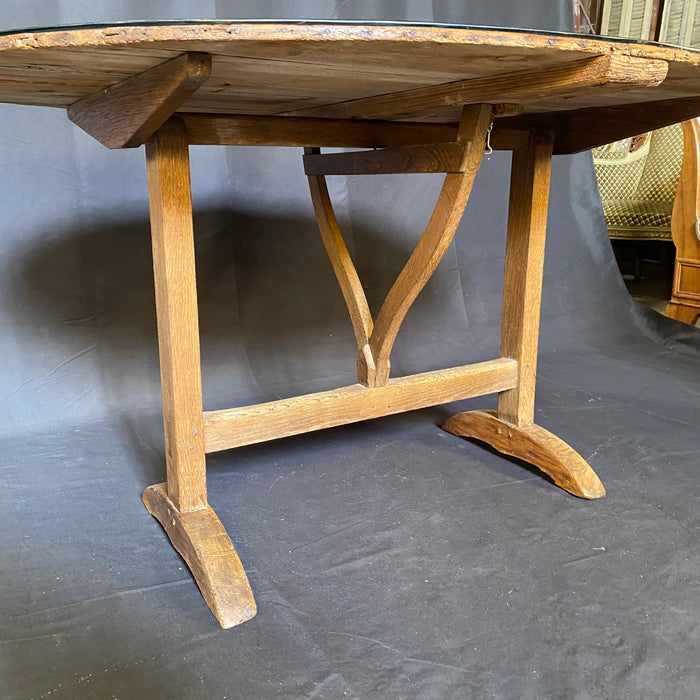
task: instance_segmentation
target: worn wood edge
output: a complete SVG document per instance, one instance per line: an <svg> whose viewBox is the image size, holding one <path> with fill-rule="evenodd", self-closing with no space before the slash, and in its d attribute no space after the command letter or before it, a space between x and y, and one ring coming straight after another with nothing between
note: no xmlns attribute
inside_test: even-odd
<svg viewBox="0 0 700 700"><path fill-rule="evenodd" d="M314 24L296 24L288 22L228 23L214 21L209 23L147 25L138 23L49 31L20 31L0 37L0 52L7 50L94 48L106 46L132 46L142 48L163 48L165 43L192 44L199 45L203 42L226 42L269 41L290 43L304 41L332 46L336 42L356 42L360 51L362 45L383 42L400 42L410 45L428 43L465 45L481 45L527 49L551 49L575 54L604 55L619 53L625 55L700 65L700 52L679 47L638 43L615 42L583 35L559 35L548 33L514 31L484 28L407 25L368 26L360 23L354 25Z"/></svg>
<svg viewBox="0 0 700 700"><path fill-rule="evenodd" d="M383 148L454 142L458 134L459 123L450 124L341 119L310 117L293 117L269 115L232 115L178 112L177 116L183 119L186 126L190 145L286 146L293 147ZM497 119L491 137L491 145L494 150L519 150L525 147L529 132L502 128Z"/></svg>
<svg viewBox="0 0 700 700"><path fill-rule="evenodd" d="M369 174L428 173L463 172L464 147L456 143L437 143L431 144L387 148L379 150L323 154L306 154L303 159L306 175L346 175Z"/></svg>
<svg viewBox="0 0 700 700"><path fill-rule="evenodd" d="M140 146L154 134L188 97L192 95L209 77L211 70L211 58L208 54L196 53L186 53L82 98L68 107L67 113L70 120L108 148L130 148Z"/></svg>
<svg viewBox="0 0 700 700"><path fill-rule="evenodd" d="M664 81L668 71L668 63L664 61L615 54L582 59L552 67L528 69L459 81L445 83L296 110L284 113L293 116L309 116L360 119L404 119L424 117L464 104L497 103L505 94L511 102L526 103L535 99L540 101L557 97L578 96L585 90L605 88L626 89L655 87ZM514 116L505 110L502 116Z"/></svg>
<svg viewBox="0 0 700 700"><path fill-rule="evenodd" d="M583 458L572 448L562 440L545 429L535 424L516 426L499 419L494 411L471 411L452 416L441 426L444 430L458 436L473 438L487 443L499 452L515 457L535 466L550 477L559 486L573 495L588 499L597 499L605 496L605 489L598 476Z"/></svg>
<svg viewBox="0 0 700 700"><path fill-rule="evenodd" d="M327 391L245 407L204 412L205 449L208 453L404 412L505 390L515 386L517 374L517 363L510 359L498 358L490 361L392 379L385 385L369 388L359 384Z"/></svg>
<svg viewBox="0 0 700 700"><path fill-rule="evenodd" d="M156 484L145 489L142 499L148 511L160 522L173 545L186 562L205 600L222 627L226 629L243 623L256 615L257 607L244 569L229 537L216 514L210 506L186 512L179 512L168 496L166 484Z"/></svg>

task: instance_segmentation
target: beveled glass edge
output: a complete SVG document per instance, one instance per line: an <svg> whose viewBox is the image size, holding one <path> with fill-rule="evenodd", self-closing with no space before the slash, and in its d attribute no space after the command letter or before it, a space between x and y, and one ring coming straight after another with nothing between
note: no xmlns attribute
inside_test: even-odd
<svg viewBox="0 0 700 700"><path fill-rule="evenodd" d="M27 34L52 33L65 31L96 30L114 27L157 27L199 25L271 24L285 24L301 26L322 26L393 27L437 28L530 34L551 37L586 39L606 42L679 49L693 53L700 53L700 48L689 47L646 40L562 31L494 26L430 22L365 20L286 19L223 19L214 18L208 19L140 20L132 21L120 21L100 23L70 24L51 27L41 27L19 28L0 31L0 37Z"/></svg>

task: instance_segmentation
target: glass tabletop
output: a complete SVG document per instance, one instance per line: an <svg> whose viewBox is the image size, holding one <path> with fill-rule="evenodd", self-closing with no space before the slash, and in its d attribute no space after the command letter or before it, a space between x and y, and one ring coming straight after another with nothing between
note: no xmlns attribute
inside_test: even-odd
<svg viewBox="0 0 700 700"><path fill-rule="evenodd" d="M273 19L212 19L150 20L79 24L68 24L59 26L20 28L0 32L0 36L10 36L14 34L55 32L93 29L97 30L112 27L144 27L204 25L267 24L285 24L301 26L329 26L437 28L491 32L505 32L521 34L533 34L542 36L563 37L646 46L659 46L671 48L681 48L686 51L700 54L700 49L631 38L548 30L507 27L501 27L429 22L395 21L327 20Z"/></svg>

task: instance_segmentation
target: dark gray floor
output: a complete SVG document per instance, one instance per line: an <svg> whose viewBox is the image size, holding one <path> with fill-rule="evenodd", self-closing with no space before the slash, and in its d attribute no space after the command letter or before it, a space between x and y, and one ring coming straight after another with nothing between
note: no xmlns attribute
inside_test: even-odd
<svg viewBox="0 0 700 700"><path fill-rule="evenodd" d="M3 698L301 698L695 698L700 691L700 581L697 386L688 382L698 359L650 347L646 352L543 356L537 419L577 448L606 483L608 498L593 503L571 497L528 469L481 446L444 433L436 426L451 410L484 404L472 401L223 454L210 460L210 500L236 543L257 597L260 612L254 620L226 632L217 627L183 564L138 500L141 487L160 478L160 446L142 435L157 434L157 417L141 421L141 439L128 427L97 422L2 442L3 488L0 515L4 548L0 606L3 610L0 694Z"/></svg>

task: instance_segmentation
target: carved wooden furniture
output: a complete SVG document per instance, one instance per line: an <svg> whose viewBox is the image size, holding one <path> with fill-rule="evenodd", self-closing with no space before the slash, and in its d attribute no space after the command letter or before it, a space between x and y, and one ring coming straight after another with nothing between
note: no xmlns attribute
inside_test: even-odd
<svg viewBox="0 0 700 700"><path fill-rule="evenodd" d="M676 251L672 297L666 308L666 315L689 324L694 324L700 315L700 120L694 119L682 123L684 142L683 158L677 192L672 215L671 228Z"/></svg>
<svg viewBox="0 0 700 700"><path fill-rule="evenodd" d="M612 239L639 241L673 239L677 251L672 296L665 310L668 316L689 323L695 323L700 313L700 154L700 120L694 119L650 132L634 139L628 138L593 150L594 161L608 232ZM638 276L640 261L638 256L636 264Z"/></svg>
<svg viewBox="0 0 700 700"><path fill-rule="evenodd" d="M27 32L0 36L0 101L64 107L74 122L111 149L146 145L165 429L167 482L145 489L143 500L188 564L208 604L224 628L241 623L256 614L254 598L232 542L207 501L205 459L206 453L490 393L498 393L498 410L463 413L448 419L445 430L484 441L498 450L533 463L567 491L585 498L602 498L605 489L587 463L563 441L533 423L540 299L551 155L573 153L700 114L700 54L650 45L631 45L581 37L443 26L244 22L127 25ZM349 387L247 407L204 412L202 402L188 148L195 144L304 146L304 161L321 235L348 307L358 346L358 383ZM391 379L390 350L405 314L442 257L456 230L488 140L492 148L513 151L500 356L486 362ZM362 287L334 216L324 177L337 173L395 173L443 172L446 176L433 215L375 319L371 317ZM323 146L365 149L348 153L321 154Z"/></svg>

